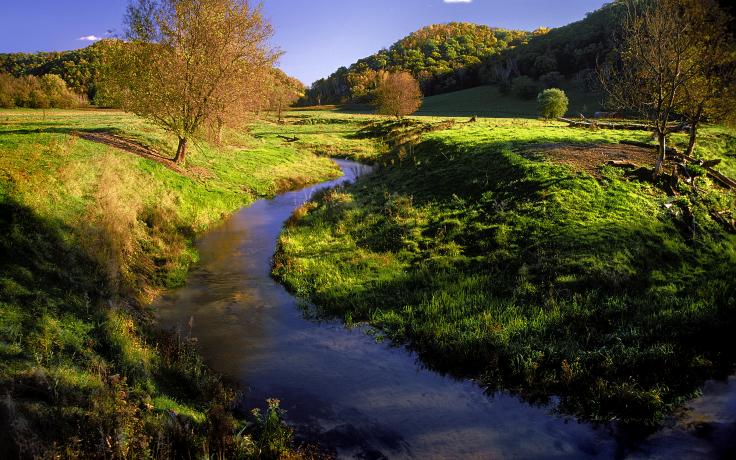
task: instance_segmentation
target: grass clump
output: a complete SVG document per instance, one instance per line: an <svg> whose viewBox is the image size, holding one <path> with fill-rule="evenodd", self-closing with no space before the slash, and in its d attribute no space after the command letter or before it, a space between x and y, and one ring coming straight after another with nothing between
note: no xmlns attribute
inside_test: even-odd
<svg viewBox="0 0 736 460"><path fill-rule="evenodd" d="M531 147L561 143L585 145L616 142L623 136L645 138L646 134L563 129L555 123L527 120L489 120L424 135L408 156L397 151L381 159L383 169L351 186L332 193L344 198L333 200L328 193L317 197L283 233L273 271L292 291L313 301L324 315L371 323L397 342L405 343L434 368L479 378L489 389L509 388L536 402L559 394L559 409L589 419L655 425L680 402L696 393L704 379L728 373L736 361L729 335L736 323L736 235L729 234L710 216L712 206L736 210L735 197L702 181L699 191L688 187L676 204L656 183L628 180L619 168L601 167L600 178L525 152ZM684 229L685 208L693 214L694 235Z"/></svg>

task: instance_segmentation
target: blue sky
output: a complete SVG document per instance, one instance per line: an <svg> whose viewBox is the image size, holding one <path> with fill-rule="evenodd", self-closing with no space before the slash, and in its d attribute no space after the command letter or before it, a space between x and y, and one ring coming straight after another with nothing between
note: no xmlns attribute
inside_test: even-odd
<svg viewBox="0 0 736 460"><path fill-rule="evenodd" d="M275 31L273 44L285 52L279 65L288 73L308 84L321 77L326 76L340 66L348 66L359 58L367 56L423 26L435 23L455 21L466 21L506 28L532 30L540 26L557 27L582 18L605 3L601 0L453 0L264 0L264 14L270 19ZM0 52L28 52L73 49L83 47L90 43L80 37L104 37L110 29L120 34L122 19L128 0L2 0L0 7Z"/></svg>

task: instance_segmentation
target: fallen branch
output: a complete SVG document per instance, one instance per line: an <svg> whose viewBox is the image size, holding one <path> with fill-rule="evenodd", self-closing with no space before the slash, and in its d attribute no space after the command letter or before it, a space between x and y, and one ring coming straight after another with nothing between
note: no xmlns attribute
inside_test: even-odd
<svg viewBox="0 0 736 460"><path fill-rule="evenodd" d="M680 152L669 146L666 150L667 155L677 158L685 160L702 167L706 170L707 175L726 188L731 188L736 189L736 181L728 177L713 169L712 169L711 165L716 165L720 163L720 160L710 160L702 161ZM653 149L658 149L657 145L644 142L631 141L621 140L620 144L630 145Z"/></svg>
<svg viewBox="0 0 736 460"><path fill-rule="evenodd" d="M589 121L585 118L583 116L581 120L576 120L565 118L558 118L558 120L568 123L570 127L591 128L595 128L617 130L628 130L651 131L653 130L650 125L637 123L615 123L611 122ZM678 125L671 128L673 132L685 131L687 127L683 125Z"/></svg>
<svg viewBox="0 0 736 460"><path fill-rule="evenodd" d="M732 233L736 233L736 220L729 220L724 216L725 212L719 212L711 209L710 214L713 219L724 227L728 232Z"/></svg>
<svg viewBox="0 0 736 460"><path fill-rule="evenodd" d="M619 160L609 160L606 164L610 166L618 167L623 168L630 168L635 169L639 168L639 165L629 161Z"/></svg>
<svg viewBox="0 0 736 460"><path fill-rule="evenodd" d="M277 137L285 140L288 142L295 142L299 140L300 139L295 136L293 137L289 137L282 135L278 135Z"/></svg>

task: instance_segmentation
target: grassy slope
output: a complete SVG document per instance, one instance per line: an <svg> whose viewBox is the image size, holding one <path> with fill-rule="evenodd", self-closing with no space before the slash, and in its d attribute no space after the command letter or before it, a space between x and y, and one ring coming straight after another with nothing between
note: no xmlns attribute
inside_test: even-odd
<svg viewBox="0 0 736 460"><path fill-rule="evenodd" d="M481 86L469 89L425 98L417 115L442 116L470 116L474 115L486 117L511 118L526 117L536 118L538 113L536 99L525 100L511 94L501 94L497 86ZM584 92L574 85L569 83L561 86L568 96L570 103L568 113L575 115L582 113L589 115L600 109L600 101L597 95Z"/></svg>
<svg viewBox="0 0 736 460"><path fill-rule="evenodd" d="M602 181L542 159L522 155L528 145L556 142L615 142L621 138L646 140L646 133L573 130L551 121L491 120L425 135L418 146L384 158L385 169L347 189L328 192L305 207L282 235L274 271L297 294L312 299L325 314L342 317L346 322L368 321L399 342L406 342L433 366L463 374L480 375L487 386L517 389L530 397L561 394L563 410L596 419L618 418L639 422L655 422L682 398L693 394L701 380L729 369L736 363L730 336L736 321L736 236L725 233L709 216L705 206L735 210L734 194L727 195L701 183L700 193L684 188L685 196L674 202L653 184L626 180L619 169L604 168ZM722 158L733 137L717 127L706 131L703 146L720 146L701 153ZM691 242L682 233L680 205L692 202L697 234Z"/></svg>
<svg viewBox="0 0 736 460"><path fill-rule="evenodd" d="M204 451L233 453L234 422L227 409L233 397L205 367L185 340L158 333L129 302L146 302L159 288L182 283L187 267L197 258L190 246L194 235L259 195L270 195L286 187L333 177L339 172L329 160L317 157L270 135L255 138L230 132L226 148L203 145L191 150L186 177L155 163L105 145L83 140L71 134L76 130L109 130L131 137L162 152L174 152L175 141L141 119L114 111L0 111L0 342L0 389L4 399L0 406L0 444L5 452L50 457L53 452L72 457L146 455L161 457L198 455ZM171 421L170 410L180 414ZM260 124L262 132L272 125Z"/></svg>

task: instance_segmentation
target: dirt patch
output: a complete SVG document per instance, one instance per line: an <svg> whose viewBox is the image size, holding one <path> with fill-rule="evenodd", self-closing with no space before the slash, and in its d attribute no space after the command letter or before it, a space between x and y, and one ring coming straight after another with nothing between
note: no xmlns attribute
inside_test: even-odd
<svg viewBox="0 0 736 460"><path fill-rule="evenodd" d="M556 162L572 166L575 170L588 172L596 178L600 178L600 167L609 161L628 162L641 167L652 168L656 161L656 150L622 144L577 144L556 143L531 146L525 153L533 157L544 157ZM664 167L673 167L670 163L666 161Z"/></svg>
<svg viewBox="0 0 736 460"><path fill-rule="evenodd" d="M115 134L103 132L75 132L77 136L83 139L108 145L138 156L155 161L176 172L183 175L187 175L186 170L177 165L170 159L164 156L152 149L135 141Z"/></svg>

